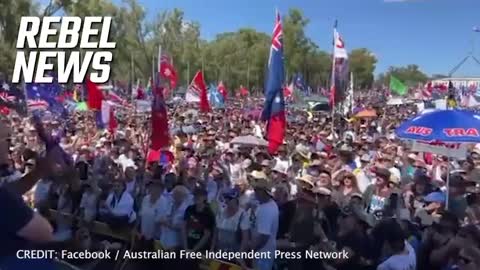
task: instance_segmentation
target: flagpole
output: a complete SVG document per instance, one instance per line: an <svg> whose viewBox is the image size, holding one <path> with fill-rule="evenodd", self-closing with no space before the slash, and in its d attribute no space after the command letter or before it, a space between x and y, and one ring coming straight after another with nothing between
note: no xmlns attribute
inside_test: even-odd
<svg viewBox="0 0 480 270"><path fill-rule="evenodd" d="M162 51L162 47L163 46L159 45L158 56L157 62L158 72L160 72L161 63ZM161 80L161 77L159 73L157 77L156 84L157 84L156 87L160 87L161 83L160 84Z"/></svg>
<svg viewBox="0 0 480 270"><path fill-rule="evenodd" d="M337 19L336 21L335 19L334 28L334 36L332 52L332 64L331 77L330 86L331 104L331 119L332 117L331 126L332 124L331 130L332 136L332 140L335 140L335 129L334 125L335 121L335 91L336 93L335 84L335 65L336 61L335 56L335 46L336 40L335 34L338 23Z"/></svg>
<svg viewBox="0 0 480 270"><path fill-rule="evenodd" d="M85 100L85 90L87 90L83 87L81 87L81 91L80 95L81 94L80 98L83 103ZM82 55L83 55L82 53L83 51L80 47L79 55L80 53L80 64L82 64L83 59Z"/></svg>
<svg viewBox="0 0 480 270"><path fill-rule="evenodd" d="M133 87L134 80L133 67L134 69L133 64L133 54L131 54L130 65L130 78L131 86L129 87ZM131 103L133 103L134 102L133 89L130 89Z"/></svg>
<svg viewBox="0 0 480 270"><path fill-rule="evenodd" d="M354 104L354 77L353 72L351 72L350 81L351 90L350 107L350 114L353 114Z"/></svg>
<svg viewBox="0 0 480 270"><path fill-rule="evenodd" d="M155 77L155 56L153 52L152 57L152 67L151 80L150 84L151 82L151 91L153 92L154 83Z"/></svg>

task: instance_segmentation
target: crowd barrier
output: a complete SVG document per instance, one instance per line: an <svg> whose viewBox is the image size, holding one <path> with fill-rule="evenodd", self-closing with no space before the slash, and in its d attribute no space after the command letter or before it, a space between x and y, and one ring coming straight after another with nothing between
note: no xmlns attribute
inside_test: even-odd
<svg viewBox="0 0 480 270"><path fill-rule="evenodd" d="M96 235L102 236L110 238L126 243L129 249L133 248L135 240L133 230L128 230L120 231L112 230L105 222L94 221L90 228L90 232ZM203 259L200 264L200 268L203 270L241 270L242 268L238 265L232 263L219 260L207 259ZM61 215L65 220L74 221L75 217L67 213L63 213L53 209L49 209L49 218L53 221ZM115 270L123 270L127 264L127 260L120 260L117 262ZM159 250L162 250L162 247L159 241L156 240L154 243L154 247Z"/></svg>

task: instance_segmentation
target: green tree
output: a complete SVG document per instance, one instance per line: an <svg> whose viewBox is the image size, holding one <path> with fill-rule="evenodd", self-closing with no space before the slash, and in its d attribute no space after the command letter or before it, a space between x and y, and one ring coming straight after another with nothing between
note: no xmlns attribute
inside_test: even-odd
<svg viewBox="0 0 480 270"><path fill-rule="evenodd" d="M9 75L13 70L16 54L16 50L15 46L19 27L22 16L39 15L39 6L30 0L18 0L14 1L10 0L0 0L0 64L0 72Z"/></svg>
<svg viewBox="0 0 480 270"><path fill-rule="evenodd" d="M353 72L354 78L355 88L366 89L371 87L374 81L374 73L376 66L377 60L374 54L364 47L359 49L355 49L350 52L349 57L350 72Z"/></svg>
<svg viewBox="0 0 480 270"><path fill-rule="evenodd" d="M420 83L425 84L428 80L428 76L420 70L417 65L412 64L405 67L390 67L386 73L379 75L377 83L383 85L389 85L390 74L394 76L408 86L413 87Z"/></svg>

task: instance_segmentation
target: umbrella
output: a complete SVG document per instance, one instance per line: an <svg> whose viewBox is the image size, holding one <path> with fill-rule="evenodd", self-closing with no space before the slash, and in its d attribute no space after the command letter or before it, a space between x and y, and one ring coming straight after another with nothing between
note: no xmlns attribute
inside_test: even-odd
<svg viewBox="0 0 480 270"><path fill-rule="evenodd" d="M268 142L266 140L250 135L246 136L239 136L234 138L230 143L233 144L249 145L256 146L268 146Z"/></svg>
<svg viewBox="0 0 480 270"><path fill-rule="evenodd" d="M373 109L366 109L359 112L354 116L357 118L364 118L377 117L376 111Z"/></svg>
<svg viewBox="0 0 480 270"><path fill-rule="evenodd" d="M462 110L436 110L429 112L423 113L401 124L399 128L397 128L396 133L399 138L412 140L427 141L435 141L459 143L473 143L480 142L480 115L474 113L474 112Z"/></svg>
<svg viewBox="0 0 480 270"><path fill-rule="evenodd" d="M457 147L462 143L475 143L480 142L480 136L479 132L480 126L480 115L476 114L473 112L462 110L437 110L421 114L401 124L396 130L396 134L398 138L424 142L426 141L438 144L438 142L445 143L456 143ZM448 172L446 181L447 191L447 202L446 207L448 210L448 191L450 179L450 172ZM448 170L451 168L448 165Z"/></svg>

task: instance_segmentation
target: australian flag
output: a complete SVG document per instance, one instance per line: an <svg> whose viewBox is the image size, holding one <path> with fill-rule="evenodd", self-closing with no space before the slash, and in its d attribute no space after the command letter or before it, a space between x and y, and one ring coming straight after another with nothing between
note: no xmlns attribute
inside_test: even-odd
<svg viewBox="0 0 480 270"><path fill-rule="evenodd" d="M296 89L297 89L303 93L306 93L307 91L307 89L305 81L302 74L301 73L297 73L295 76L295 82L294 84Z"/></svg>
<svg viewBox="0 0 480 270"><path fill-rule="evenodd" d="M62 92L62 88L54 76L52 83L30 83L25 85L27 98L27 101L44 101L48 103L48 108L46 109L56 116L62 116L62 117L66 116L67 112L66 108L63 105L58 99Z"/></svg>
<svg viewBox="0 0 480 270"><path fill-rule="evenodd" d="M284 140L286 124L285 103L283 92L284 78L285 80L283 57L283 40L282 42L283 32L280 15L277 11L275 24L272 36L272 42L270 50L270 54L268 64L267 78L265 88L265 99L264 108L262 114L262 120L267 121L267 138L269 143L268 147L269 153L275 153L280 145L282 145Z"/></svg>

